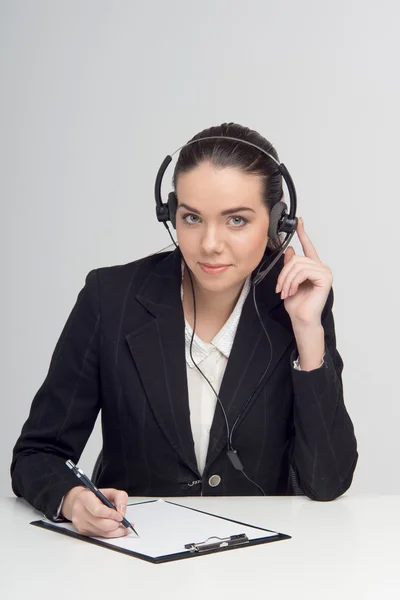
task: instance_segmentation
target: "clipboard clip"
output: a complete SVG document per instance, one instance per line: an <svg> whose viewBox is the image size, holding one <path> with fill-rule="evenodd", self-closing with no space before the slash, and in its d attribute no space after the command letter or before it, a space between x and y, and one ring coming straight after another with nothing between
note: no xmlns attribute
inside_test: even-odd
<svg viewBox="0 0 400 600"><path fill-rule="evenodd" d="M192 552L199 552L199 553L216 549L240 546L250 542L246 534L237 534L225 538L221 538L217 536L212 536L206 539L205 541L196 543L185 544L185 549L189 550ZM218 540L216 541L209 541L211 540Z"/></svg>

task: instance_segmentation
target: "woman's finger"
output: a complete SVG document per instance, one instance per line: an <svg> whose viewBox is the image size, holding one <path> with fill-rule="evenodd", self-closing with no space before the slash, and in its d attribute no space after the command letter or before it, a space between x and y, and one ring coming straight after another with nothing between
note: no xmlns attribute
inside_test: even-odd
<svg viewBox="0 0 400 600"><path fill-rule="evenodd" d="M118 512L125 516L127 503L128 499L128 495L125 491L112 488L105 488L100 491L114 504L118 511Z"/></svg>
<svg viewBox="0 0 400 600"><path fill-rule="evenodd" d="M304 222L301 216L297 224L296 232L302 246L303 250L305 256L319 262L321 262L318 254L314 246L309 237L306 233L304 229Z"/></svg>
<svg viewBox="0 0 400 600"><path fill-rule="evenodd" d="M121 522L122 518L121 514L118 511L108 507L98 498L91 492L81 496L82 504L85 510L89 512L92 516L96 518L109 519L116 521ZM102 490L103 494L105 492Z"/></svg>
<svg viewBox="0 0 400 600"><path fill-rule="evenodd" d="M285 280L282 290L281 297L283 299L294 293L293 290L297 291L299 285L305 281L308 280L315 285L324 284L326 277L325 269L316 267L307 267L301 266L301 267L292 269L291 271Z"/></svg>
<svg viewBox="0 0 400 600"><path fill-rule="evenodd" d="M95 531L95 530L107 535L117 531L121 526L121 524L111 519L94 518L91 514L87 512L83 519L82 523L86 526L90 528L91 531Z"/></svg>
<svg viewBox="0 0 400 600"><path fill-rule="evenodd" d="M314 273L308 273L304 280L300 273L294 278L289 289L288 294L293 295L297 292L299 285L304 281L309 280L312 285L317 286L321 288L326 288L328 291L331 287L333 282L333 277L331 271L324 268L321 275L318 279L316 272L315 274L315 278L313 277Z"/></svg>
<svg viewBox="0 0 400 600"><path fill-rule="evenodd" d="M84 535L95 537L108 538L116 538L123 537L129 534L130 530L121 525L116 528L108 530L104 529L104 527L97 527L96 525L89 522L83 522L77 530Z"/></svg>
<svg viewBox="0 0 400 600"><path fill-rule="evenodd" d="M297 256L295 254L291 261L286 264L282 269L277 279L276 293L278 293L283 289L284 283L291 270L296 266L302 265L305 266L320 266L318 262L317 265L313 260L303 256Z"/></svg>
<svg viewBox="0 0 400 600"><path fill-rule="evenodd" d="M295 251L293 247L291 246L289 246L286 250L284 254L284 265L288 265L286 264L291 260L294 255L295 257Z"/></svg>

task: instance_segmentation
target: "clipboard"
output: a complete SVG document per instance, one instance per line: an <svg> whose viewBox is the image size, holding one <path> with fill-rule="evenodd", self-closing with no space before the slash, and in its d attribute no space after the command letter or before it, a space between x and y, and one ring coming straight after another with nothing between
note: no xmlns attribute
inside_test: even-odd
<svg viewBox="0 0 400 600"><path fill-rule="evenodd" d="M292 538L289 535L259 527L179 504L168 500L157 499L128 505L126 517L133 522L138 531L140 538L128 537L108 539L86 536L77 532L70 522L55 523L46 519L31 522L32 525L53 531L156 564L263 544Z"/></svg>

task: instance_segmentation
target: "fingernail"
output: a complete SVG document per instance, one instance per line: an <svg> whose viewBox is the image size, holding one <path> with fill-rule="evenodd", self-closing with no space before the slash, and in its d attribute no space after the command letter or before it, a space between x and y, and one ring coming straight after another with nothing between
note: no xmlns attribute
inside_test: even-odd
<svg viewBox="0 0 400 600"><path fill-rule="evenodd" d="M278 283L276 287L276 293L279 293L281 288L280 284Z"/></svg>

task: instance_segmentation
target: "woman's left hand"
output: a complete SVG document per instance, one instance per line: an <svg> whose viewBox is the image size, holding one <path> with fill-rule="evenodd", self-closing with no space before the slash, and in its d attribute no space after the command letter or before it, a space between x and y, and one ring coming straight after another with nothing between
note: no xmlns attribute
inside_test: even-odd
<svg viewBox="0 0 400 600"><path fill-rule="evenodd" d="M303 248L304 256L297 256L292 245L287 249L284 255L284 265L278 277L276 291L281 293L285 308L291 319L293 326L299 326L320 325L322 312L332 285L333 278L331 270L328 266L322 263L309 237L305 232L302 217L297 222L296 232Z"/></svg>

